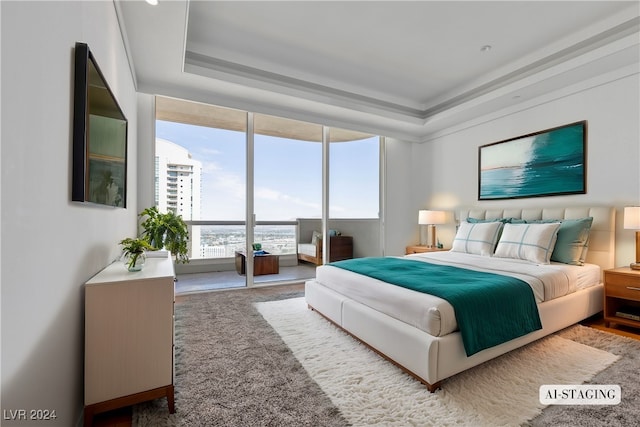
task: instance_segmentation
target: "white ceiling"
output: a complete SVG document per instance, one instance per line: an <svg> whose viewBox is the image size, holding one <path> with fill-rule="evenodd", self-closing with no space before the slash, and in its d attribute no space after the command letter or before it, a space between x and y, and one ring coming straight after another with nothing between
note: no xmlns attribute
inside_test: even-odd
<svg viewBox="0 0 640 427"><path fill-rule="evenodd" d="M523 105L548 94L613 73L637 73L639 60L639 3L635 1L321 1L257 1L160 1L156 7L141 1L116 1L139 91L267 113L419 141L443 129L474 118ZM485 44L492 47L487 51L480 50Z"/></svg>

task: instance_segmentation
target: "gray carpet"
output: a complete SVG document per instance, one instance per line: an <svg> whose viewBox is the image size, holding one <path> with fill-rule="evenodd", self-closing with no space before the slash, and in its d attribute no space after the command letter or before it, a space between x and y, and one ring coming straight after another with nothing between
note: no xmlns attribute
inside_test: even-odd
<svg viewBox="0 0 640 427"><path fill-rule="evenodd" d="M279 337L252 305L253 302L299 297L303 295L303 285L282 286L224 291L188 295L177 298L175 308L175 368L176 414L169 415L165 398L134 407L133 426L271 426L275 427L296 426L343 426L348 425L330 400L307 374Z"/></svg>
<svg viewBox="0 0 640 427"><path fill-rule="evenodd" d="M343 426L349 424L319 387L307 374L280 338L253 306L254 302L291 298L303 295L303 285L290 285L195 294L179 297L176 301L176 361L175 365L176 415L169 415L165 398L134 407L134 426ZM526 426L636 426L640 417L640 341L626 338L578 325L560 332L561 336L623 356L620 360L593 378L593 384L620 384L622 388L622 404L615 406L554 406L546 408L540 416L529 422Z"/></svg>

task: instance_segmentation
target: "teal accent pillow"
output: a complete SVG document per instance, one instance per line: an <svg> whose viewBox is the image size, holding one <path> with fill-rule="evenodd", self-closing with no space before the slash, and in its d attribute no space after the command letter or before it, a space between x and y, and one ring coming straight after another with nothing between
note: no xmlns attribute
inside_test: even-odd
<svg viewBox="0 0 640 427"><path fill-rule="evenodd" d="M506 218L486 219L481 219L469 217L466 220L466 222L471 223L483 223L498 222L502 222L503 224L508 223L510 222L511 218Z"/></svg>
<svg viewBox="0 0 640 427"><path fill-rule="evenodd" d="M506 218L484 219L479 219L470 217L465 220L470 223L478 223L497 222L501 222L504 224L510 223L517 224L521 224L526 223L526 221L518 218L514 218L510 217Z"/></svg>
<svg viewBox="0 0 640 427"><path fill-rule="evenodd" d="M552 254L551 260L572 265L583 265L585 261L588 245L590 229L593 221L592 217L577 219L567 219L562 221L558 234L558 238L556 242L556 246Z"/></svg>
<svg viewBox="0 0 640 427"><path fill-rule="evenodd" d="M527 223L538 223L561 222L555 247L551 256L551 261L559 262L572 265L582 265L584 264L588 248L589 235L593 220L593 217L584 217L586 218L557 220L528 220Z"/></svg>

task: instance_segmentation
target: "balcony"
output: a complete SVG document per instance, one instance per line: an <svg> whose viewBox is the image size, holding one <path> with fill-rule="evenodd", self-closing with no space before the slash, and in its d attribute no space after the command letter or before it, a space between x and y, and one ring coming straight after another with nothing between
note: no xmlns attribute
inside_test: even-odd
<svg viewBox="0 0 640 427"><path fill-rule="evenodd" d="M244 221L186 221L189 228L191 244L189 256L191 260L188 265L177 265L178 281L176 285L177 294L217 289L244 287L246 277L237 273L235 267L235 252L246 250L246 227ZM267 284L299 282L315 276L315 266L304 264L298 265L296 249L297 245L297 221L277 221L273 222L259 222L254 229L254 242L262 244L262 249L274 255L279 255L280 267L279 274L254 276L254 283L258 285Z"/></svg>
<svg viewBox="0 0 640 427"><path fill-rule="evenodd" d="M186 222L189 228L191 244L190 251L191 263L175 265L178 278L176 288L177 293L184 293L229 288L244 287L246 278L235 271L235 251L245 250L246 228L244 221L216 221L194 220ZM315 277L315 265L297 261L297 243L311 239L312 231L321 230L321 220L316 218L310 219L301 218L295 221L258 221L254 231L254 241L262 244L262 248L269 253L279 255L279 274L273 274L254 276L254 284L259 285L299 282ZM354 257L373 256L380 256L382 252L380 248L380 225L378 219L331 219L328 227L341 231L345 235L353 236Z"/></svg>

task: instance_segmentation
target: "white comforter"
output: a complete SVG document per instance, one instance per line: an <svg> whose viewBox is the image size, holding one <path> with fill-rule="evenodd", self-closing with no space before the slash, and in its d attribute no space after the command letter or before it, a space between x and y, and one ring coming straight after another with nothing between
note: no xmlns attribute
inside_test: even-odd
<svg viewBox="0 0 640 427"><path fill-rule="evenodd" d="M388 284L379 280L364 276L339 268L326 265L318 268L316 272L316 280L325 286L361 303L420 329L434 336L442 336L458 330L453 308L447 301L435 296ZM600 267L593 265L577 266L555 263L548 265L537 265L524 261L482 256L453 252L435 252L409 255L407 258L441 264L447 264L469 269L513 276L526 282L531 286L537 303L564 296L581 288L595 285L600 282Z"/></svg>

